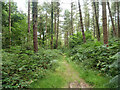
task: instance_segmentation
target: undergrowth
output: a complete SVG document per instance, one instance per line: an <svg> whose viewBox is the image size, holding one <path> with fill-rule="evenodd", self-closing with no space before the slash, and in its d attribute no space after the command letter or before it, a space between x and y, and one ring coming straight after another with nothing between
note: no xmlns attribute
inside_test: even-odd
<svg viewBox="0 0 120 90"><path fill-rule="evenodd" d="M118 82L117 85L115 81L119 81L118 80L118 78L116 78L117 76L118 76L118 69L120 68L115 66L119 64L114 62L117 62L119 54L118 56L118 54L120 51L120 41L117 39L112 39L110 40L109 41L108 45L104 45L100 42L96 41L88 40L86 43L78 45L79 44L75 44L73 47L75 48L70 48L67 52L66 54L71 58L71 60L75 62L80 66L82 65L83 68L87 70L88 69L97 71L101 74L100 75L111 77L113 78L109 81L103 84L103 85L107 85L106 86L106 87L115 88L113 87L118 87ZM88 82L89 80L86 76L87 73L88 77L91 76L91 78L94 77L88 74L90 73L86 72L85 74L84 72L84 76L87 78ZM72 41L70 42L74 42L77 40L72 38ZM100 83L102 82L101 80L103 79L99 79L98 82ZM114 63L113 67L110 66ZM111 85L110 83L113 82L112 84L114 85ZM89 72L92 74L92 71ZM115 78L117 79L114 80L114 77ZM96 73L95 75L97 76Z"/></svg>
<svg viewBox="0 0 120 90"><path fill-rule="evenodd" d="M74 69L75 70L78 72L79 72L79 76L87 82L85 83L88 83L89 84L91 88L108 88L108 86L106 86L106 82L107 84L111 78L111 77L106 76L100 73L98 73L100 72L95 70L89 69L84 67L82 63L77 64L70 59L68 58L65 59L69 62L69 63Z"/></svg>
<svg viewBox="0 0 120 90"><path fill-rule="evenodd" d="M54 71L57 66L58 66L56 62L56 59L58 59L60 55L60 51L56 50L48 50L42 49L37 52L39 53L35 53L31 50L20 49L22 48L19 46L15 47L11 47L11 49L6 49L5 51L5 48L2 52L2 83L3 88L24 88L28 87L31 83L36 81L38 79L45 77L48 70L52 70Z"/></svg>

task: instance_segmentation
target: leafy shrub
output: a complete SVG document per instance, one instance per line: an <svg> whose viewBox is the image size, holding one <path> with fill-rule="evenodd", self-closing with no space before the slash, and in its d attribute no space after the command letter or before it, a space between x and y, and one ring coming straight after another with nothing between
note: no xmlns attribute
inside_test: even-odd
<svg viewBox="0 0 120 90"><path fill-rule="evenodd" d="M74 34L70 37L69 44L70 48L72 48L76 46L76 45L80 45L83 44L83 40L82 33L80 32L76 33L78 34ZM88 41L93 41L94 39L90 32L85 32L87 42Z"/></svg>
<svg viewBox="0 0 120 90"><path fill-rule="evenodd" d="M120 66L119 68L120 62L120 52L111 57L113 59L117 59L109 66L111 70L111 71L115 70L113 71L115 72L110 72L116 74L116 76L115 76L111 79L107 85L111 87L109 88L116 88L120 87L119 82L118 84L119 80L120 72Z"/></svg>
<svg viewBox="0 0 120 90"><path fill-rule="evenodd" d="M118 74L118 71L117 73L115 68L110 69L112 68L108 67L115 61L118 60L112 56L115 55L120 50L119 47L120 46L119 41L115 40L114 41L110 41L109 46L110 47L107 47L103 45L99 42L92 42L90 41L85 44L81 45L79 45L73 48L69 54L69 56L73 56L71 57L72 59L73 60L77 62L83 62L84 66L90 68L96 69L100 71L102 73L106 73L110 75L110 76L114 76ZM116 43L114 42L117 41Z"/></svg>
<svg viewBox="0 0 120 90"><path fill-rule="evenodd" d="M46 74L46 71L50 69L54 70L57 65L57 63L53 63L55 62L53 61L59 57L58 53L60 53L59 51L55 50L51 51L53 50L46 50L42 49L37 52L39 53L34 54L34 52L30 50L25 50L20 48L22 47L16 46L18 47L11 47L11 49L9 50L3 50L2 55L2 59L3 63L2 68L2 77L3 83L2 81L3 87L4 88L24 88L28 86L29 86L29 84L35 81L39 78L43 78Z"/></svg>
<svg viewBox="0 0 120 90"><path fill-rule="evenodd" d="M118 87L118 78L119 72L118 72L120 68L118 66L118 54L115 54L119 52L120 52L120 41L116 39L114 39L109 41L108 47L99 42L88 41L87 43L81 45L77 45L72 49L71 50L69 54L69 56L72 56L71 59L79 64L81 61L84 66L84 68L90 68L95 70L99 70L99 72L105 75L105 74L113 77L107 85L109 85L111 87Z"/></svg>

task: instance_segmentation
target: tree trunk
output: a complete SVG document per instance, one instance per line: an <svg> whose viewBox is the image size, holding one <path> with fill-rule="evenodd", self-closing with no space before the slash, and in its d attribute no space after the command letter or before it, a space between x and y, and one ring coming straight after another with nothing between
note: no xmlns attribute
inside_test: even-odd
<svg viewBox="0 0 120 90"><path fill-rule="evenodd" d="M115 2L115 29L117 32L117 2ZM114 33L113 32L113 34L114 34Z"/></svg>
<svg viewBox="0 0 120 90"><path fill-rule="evenodd" d="M108 17L108 39L109 37L109 30L110 32L109 28L110 30L109 26L110 22L109 24L110 20L109 19L109 14Z"/></svg>
<svg viewBox="0 0 120 90"><path fill-rule="evenodd" d="M68 30L67 32L67 48L68 46Z"/></svg>
<svg viewBox="0 0 120 90"><path fill-rule="evenodd" d="M96 25L97 29L96 32L98 41L100 41L100 32L98 20L96 9L96 7L95 2L93 2L95 14L96 21Z"/></svg>
<svg viewBox="0 0 120 90"><path fill-rule="evenodd" d="M35 2L32 2L33 6L32 10L33 16L33 42L34 48L34 52L37 52L38 51L38 47L37 36L37 4L39 3Z"/></svg>
<svg viewBox="0 0 120 90"><path fill-rule="evenodd" d="M42 28L43 40L42 41L44 47L44 45L45 36L44 33L44 29Z"/></svg>
<svg viewBox="0 0 120 90"><path fill-rule="evenodd" d="M9 0L9 36L10 34L9 43L9 47L11 47L11 0Z"/></svg>
<svg viewBox="0 0 120 90"><path fill-rule="evenodd" d="M78 0L79 12L80 16L80 20L82 31L83 38L84 44L86 42L86 38L85 37L83 25L82 18L82 14L80 5L80 1Z"/></svg>
<svg viewBox="0 0 120 90"><path fill-rule="evenodd" d="M118 18L118 38L120 38L120 25L119 16L120 18L119 11L119 2L117 2L117 12L118 16L117 14Z"/></svg>
<svg viewBox="0 0 120 90"><path fill-rule="evenodd" d="M109 13L111 19L113 30L114 35L116 36L116 32L113 19L112 16L109 4L109 2L107 2Z"/></svg>
<svg viewBox="0 0 120 90"><path fill-rule="evenodd" d="M59 8L58 6L57 13L57 21L58 19L57 24L57 31L56 44L56 50L58 46L58 42L59 30ZM59 4L59 2L56 3Z"/></svg>
<svg viewBox="0 0 120 90"><path fill-rule="evenodd" d="M64 41L65 47L67 47L66 40L66 38L67 36L65 31L64 37Z"/></svg>
<svg viewBox="0 0 120 90"><path fill-rule="evenodd" d="M107 22L106 9L106 2L102 2L102 12L103 24L103 34L104 44L108 44L108 40L107 27Z"/></svg>
<svg viewBox="0 0 120 90"><path fill-rule="evenodd" d="M47 13L46 11L46 26L45 24L46 33L47 35L47 16L48 18Z"/></svg>
<svg viewBox="0 0 120 90"><path fill-rule="evenodd" d="M47 20L48 16L47 15L47 10L46 12L46 23L45 27L46 31L45 29L46 33L46 45L47 47L45 48L48 48L48 37L47 34L48 36L47 32L48 34L47 27Z"/></svg>
<svg viewBox="0 0 120 90"><path fill-rule="evenodd" d="M95 38L95 33L96 35L95 30L96 32L95 27L95 19L94 8L94 4L92 2L92 9L93 13L92 11L93 16L92 14L93 27L93 35Z"/></svg>
<svg viewBox="0 0 120 90"><path fill-rule="evenodd" d="M78 18L78 23L77 32L77 36L78 38L78 34L79 30L78 32L79 28L79 22L80 24L78 17L77 20Z"/></svg>
<svg viewBox="0 0 120 90"><path fill-rule="evenodd" d="M73 35L73 2L71 2L71 35Z"/></svg>
<svg viewBox="0 0 120 90"><path fill-rule="evenodd" d="M51 2L51 49L53 49L53 2Z"/></svg>
<svg viewBox="0 0 120 90"><path fill-rule="evenodd" d="M98 21L98 25L99 23L99 2L96 2L96 8L97 6L96 10Z"/></svg>
<svg viewBox="0 0 120 90"><path fill-rule="evenodd" d="M42 19L41 15L39 18L40 22L39 26L40 26L39 30L40 36L39 34L40 40L40 41L39 45L42 46L41 39L42 27L41 23Z"/></svg>
<svg viewBox="0 0 120 90"><path fill-rule="evenodd" d="M56 36L56 13L54 14L55 16L54 23L55 25L54 26L55 38Z"/></svg>
<svg viewBox="0 0 120 90"><path fill-rule="evenodd" d="M95 38L95 30L96 32L95 27L95 21L94 23L95 19L94 14L93 15L93 34Z"/></svg>
<svg viewBox="0 0 120 90"><path fill-rule="evenodd" d="M39 30L40 32L40 36L39 34L40 38L40 47L41 45L41 26Z"/></svg>
<svg viewBox="0 0 120 90"><path fill-rule="evenodd" d="M29 43L30 40L30 0L28 0L28 38L27 39Z"/></svg>

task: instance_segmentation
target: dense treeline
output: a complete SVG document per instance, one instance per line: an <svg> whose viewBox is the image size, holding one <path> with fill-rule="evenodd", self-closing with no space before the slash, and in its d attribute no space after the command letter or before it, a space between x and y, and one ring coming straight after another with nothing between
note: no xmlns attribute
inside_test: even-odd
<svg viewBox="0 0 120 90"><path fill-rule="evenodd" d="M34 0L37 2L30 0L27 1L28 8L28 12L24 13L22 11L18 11L17 3L13 2L9 1L10 2L0 2L2 6L2 54L3 52L2 59L3 63L2 66L2 70L3 88L24 88L28 87L31 83L35 81L39 78L43 78L47 75L47 71L51 70L54 71L58 63L54 63L54 59L58 59L62 53L66 53L70 58L71 56L72 61L79 63L78 65L83 65L85 69L92 69L97 70L104 75L111 76L113 81L118 79L118 74L117 70L119 67L115 65L120 61L116 58L119 56L120 48L119 49L120 43L120 19L119 21L120 15L120 2L92 2L88 3L88 1L84 1L82 6L80 0L78 0L77 5L73 2L70 3L70 9L63 10L61 6L61 1L57 2L44 2L43 4L39 4L38 0ZM114 87L118 87L117 82L112 82L116 85L110 86ZM109 84L111 84L111 80ZM102 7L102 9L99 8ZM102 12L99 11L102 10Z"/></svg>
<svg viewBox="0 0 120 90"><path fill-rule="evenodd" d="M65 44L69 42L67 39L67 38L80 30L77 30L81 28L83 37L83 41L86 42L86 40L84 32L88 32L89 31L94 34L94 37L97 37L98 41L103 38L104 40L104 44L107 44L108 38L113 36L115 37L119 37L119 12L119 7L118 3L115 2L111 3L111 7L113 6L113 8L110 8L110 6L109 2L105 3L92 2L91 4L92 4L93 17L89 17L89 12L88 6L90 5L84 4L84 9L87 12L82 12L80 2L79 0L78 1L78 7L73 3L75 2L71 2L71 11L67 10L66 9L63 18L64 16L64 26L59 25L63 23L59 20L60 15L59 15L62 9L60 9L60 3L58 2L46 3L46 2L42 5L37 5L37 3L34 4L34 1L32 4L29 0L28 3L28 17L23 12L19 12L17 9L17 7L16 3L8 1L10 2L8 3L2 2L2 8L3 6L2 15L5 18L2 20L3 32L3 41L2 39L3 44L3 48L10 47L11 45L15 45L17 44L19 45L24 42L25 43L27 43L32 40L32 37L33 35L34 46L34 50L35 48L38 52L37 48L39 47L38 44L44 46L45 48L45 46L53 48L57 48L58 46L58 44L61 39L62 35L64 35L66 39L64 40L66 41ZM15 29L21 29L19 27L17 28L16 28L18 23L24 24L22 25L21 26L22 29L23 25L25 29L20 32L17 33L22 33L17 35L15 31L19 31ZM99 16L99 7L101 3L102 5L102 17ZM110 18L112 25L109 25L107 24ZM106 10L109 10L109 15L110 17L107 16L106 11ZM103 24L101 25L99 21L99 18L101 18ZM82 13L86 16L84 17L88 17L89 18L84 18L82 15ZM27 34L31 34L29 37L26 37ZM30 10L32 10L32 15L30 14ZM9 27L7 32L6 28L7 26ZM30 16L32 17L32 21L30 20ZM21 37L18 35L23 35L23 37ZM26 29L28 28L28 32L25 30ZM115 7L116 11L113 11ZM26 23L25 19L26 21L27 19L28 23ZM6 44L6 42L9 42L9 44ZM72 16L76 16L76 18L75 18ZM103 37L101 37L99 36L103 35ZM103 27L103 31L101 30ZM107 29L111 29L111 31L109 30ZM32 31L34 34L32 35ZM77 11L78 13L74 12ZM26 41L27 39L28 41L28 42ZM50 42L47 41L50 40ZM88 2L83 2L86 3ZM77 23L75 22L78 21ZM36 33L39 32L38 34ZM39 33L39 38L38 36ZM108 9L107 8L108 5ZM114 19L115 17L115 21ZM38 37L38 41L37 39Z"/></svg>

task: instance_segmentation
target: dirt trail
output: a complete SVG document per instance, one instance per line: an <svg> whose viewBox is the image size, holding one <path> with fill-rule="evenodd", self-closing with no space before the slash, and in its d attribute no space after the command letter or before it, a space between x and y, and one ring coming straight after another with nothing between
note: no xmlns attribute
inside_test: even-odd
<svg viewBox="0 0 120 90"><path fill-rule="evenodd" d="M65 55L63 59L64 59L63 61L62 59L61 65L65 66L64 67L64 72L62 73L65 79L68 80L69 77L68 85L67 85L64 87L62 88L90 88L90 87L84 80L79 77L79 73L75 71L71 65L65 60L65 59Z"/></svg>

